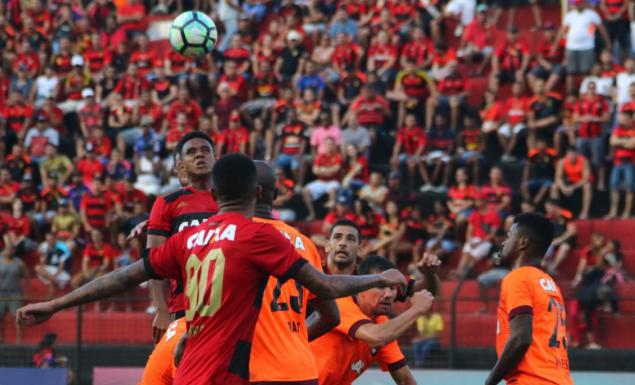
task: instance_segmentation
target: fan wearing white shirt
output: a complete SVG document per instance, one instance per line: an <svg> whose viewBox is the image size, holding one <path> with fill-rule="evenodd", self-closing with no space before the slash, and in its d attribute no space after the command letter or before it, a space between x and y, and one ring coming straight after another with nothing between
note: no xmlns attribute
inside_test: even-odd
<svg viewBox="0 0 635 385"><path fill-rule="evenodd" d="M635 60L630 58L624 62L624 67L625 71L617 75L616 80L616 103L620 109L624 104L632 101L630 92L630 88L631 84L635 83Z"/></svg>
<svg viewBox="0 0 635 385"><path fill-rule="evenodd" d="M567 90L573 90L573 76L576 75L589 73L596 61L595 44L595 31L599 31L605 43L605 48L611 51L611 43L607 32L598 13L592 9L586 8L586 0L574 0L574 8L567 13L565 17L558 35L557 41L566 33L565 59L567 74Z"/></svg>

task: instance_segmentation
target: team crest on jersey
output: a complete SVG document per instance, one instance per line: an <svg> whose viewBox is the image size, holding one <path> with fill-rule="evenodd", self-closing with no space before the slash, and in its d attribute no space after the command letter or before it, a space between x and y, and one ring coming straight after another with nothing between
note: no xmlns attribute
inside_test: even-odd
<svg viewBox="0 0 635 385"><path fill-rule="evenodd" d="M187 204L187 202L181 201L181 202L177 204L177 208L181 208L186 206Z"/></svg>
<svg viewBox="0 0 635 385"><path fill-rule="evenodd" d="M357 373L357 375L361 375L362 371L364 367L364 364L362 360L358 360L351 365L351 370Z"/></svg>

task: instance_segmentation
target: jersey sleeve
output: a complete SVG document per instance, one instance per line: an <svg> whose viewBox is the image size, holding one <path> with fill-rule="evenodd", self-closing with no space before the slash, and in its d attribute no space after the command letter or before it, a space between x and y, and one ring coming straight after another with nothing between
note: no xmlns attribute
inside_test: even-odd
<svg viewBox="0 0 635 385"><path fill-rule="evenodd" d="M336 303L340 312L340 324L334 329L337 331L348 336L351 340L355 339L355 332L363 325L374 322L362 312L354 301L352 297L345 297L336 300Z"/></svg>
<svg viewBox="0 0 635 385"><path fill-rule="evenodd" d="M530 285L526 275L519 271L515 273L510 273L504 280L501 290L501 298L503 298L505 306L505 310L508 315L510 320L520 314L533 314L533 297Z"/></svg>
<svg viewBox="0 0 635 385"><path fill-rule="evenodd" d="M151 210L150 215L148 222L148 234L160 236L169 237L170 233L170 221L166 217L167 203L163 197L158 197L153 205Z"/></svg>
<svg viewBox="0 0 635 385"><path fill-rule="evenodd" d="M407 361L404 356L396 340L394 340L380 348L377 354L377 361L382 371L395 371L407 365Z"/></svg>
<svg viewBox="0 0 635 385"><path fill-rule="evenodd" d="M294 277L298 270L308 261L300 256L295 250L294 246L277 230L273 226L266 224L254 224L252 228L256 231L250 234L248 241L252 252L250 254L252 263L260 270L268 274L276 277L282 282Z"/></svg>
<svg viewBox="0 0 635 385"><path fill-rule="evenodd" d="M181 266L179 262L179 257L185 248L183 242L184 241L183 234L189 234L188 230L172 235L167 241L157 248L153 248L148 251L147 248L143 259L146 272L150 278L155 279L171 278L177 280L182 279Z"/></svg>

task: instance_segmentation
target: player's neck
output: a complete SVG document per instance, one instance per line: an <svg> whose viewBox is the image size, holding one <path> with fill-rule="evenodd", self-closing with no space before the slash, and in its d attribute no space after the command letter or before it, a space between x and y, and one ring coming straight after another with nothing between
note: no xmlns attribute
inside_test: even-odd
<svg viewBox="0 0 635 385"><path fill-rule="evenodd" d="M197 177L191 176L190 179L190 186L194 188L195 189L203 191L210 191L212 187L212 179L208 176Z"/></svg>
<svg viewBox="0 0 635 385"><path fill-rule="evenodd" d="M257 204L254 211L254 216L259 218L268 219L273 219L272 210L272 209L271 205L261 204Z"/></svg>
<svg viewBox="0 0 635 385"><path fill-rule="evenodd" d="M253 207L246 207L242 202L238 202L232 201L233 202L219 203L219 209L217 214L236 213L244 215L246 217L251 218L254 214Z"/></svg>
<svg viewBox="0 0 635 385"><path fill-rule="evenodd" d="M331 261L327 261L327 263L328 271L333 275L353 275L355 270L355 266L354 264L348 265L339 265Z"/></svg>

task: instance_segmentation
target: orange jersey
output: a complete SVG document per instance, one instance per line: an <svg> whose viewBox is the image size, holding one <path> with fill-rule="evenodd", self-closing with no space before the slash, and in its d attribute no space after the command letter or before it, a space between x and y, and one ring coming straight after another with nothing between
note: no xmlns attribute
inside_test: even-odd
<svg viewBox="0 0 635 385"><path fill-rule="evenodd" d="M176 369L174 362L174 351L178 342L185 333L187 328L185 318L183 317L171 323L163 336L150 355L145 367L142 379L138 385L172 385Z"/></svg>
<svg viewBox="0 0 635 385"><path fill-rule="evenodd" d="M406 360L399 347L397 341L393 341L378 349L372 348L365 342L355 339L355 333L360 326L369 323L382 323L388 321L387 316L378 316L373 320L364 314L354 301L353 297L346 297L337 300L341 321L339 325L326 334L310 343L318 366L320 385L348 385L353 383L375 360L383 371L394 371L406 365Z"/></svg>
<svg viewBox="0 0 635 385"><path fill-rule="evenodd" d="M317 384L318 372L308 340L308 336L305 322L307 301L313 297L311 293L292 278L281 286L277 278L270 277L265 288L262 305L253 338L250 361L250 382L289 382L300 381ZM316 268L322 270L321 261L318 251L313 243L294 228L281 221L257 218L253 221L271 224L283 234L294 246L296 251ZM293 357L293 360L280 361L281 356Z"/></svg>
<svg viewBox="0 0 635 385"><path fill-rule="evenodd" d="M533 314L533 333L532 342L524 357L516 369L507 375L505 379L508 384L521 385L573 385L569 371L566 335L566 317L564 300L559 288L548 274L535 267L525 266L512 271L503 279L497 313L498 319L496 345L499 357L510 335L510 319L519 314Z"/></svg>

